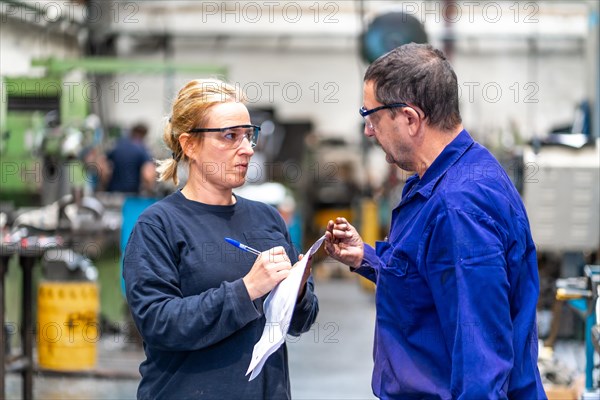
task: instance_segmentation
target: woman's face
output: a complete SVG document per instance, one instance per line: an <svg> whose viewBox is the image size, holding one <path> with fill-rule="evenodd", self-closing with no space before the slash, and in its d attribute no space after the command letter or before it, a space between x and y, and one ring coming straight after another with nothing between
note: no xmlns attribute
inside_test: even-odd
<svg viewBox="0 0 600 400"><path fill-rule="evenodd" d="M220 190L229 190L240 186L244 184L249 165L250 159L254 153L250 142L245 137L237 144L229 140L232 136L227 132L206 132L202 133L195 133L191 135L203 135L203 140L196 147L190 158L190 179L200 179L203 186L208 185ZM242 125L247 125L251 123L248 109L240 102L226 102L213 106L210 110L206 125L200 128L223 128Z"/></svg>

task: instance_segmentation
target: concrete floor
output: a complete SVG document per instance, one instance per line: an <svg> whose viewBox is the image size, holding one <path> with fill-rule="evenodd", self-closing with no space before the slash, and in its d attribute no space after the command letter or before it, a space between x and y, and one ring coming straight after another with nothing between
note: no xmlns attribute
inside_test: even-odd
<svg viewBox="0 0 600 400"><path fill-rule="evenodd" d="M374 399L370 384L373 365L372 352L375 315L374 295L361 290L356 279L334 280L324 282L317 282L316 289L320 304L320 312L313 329L299 338L296 343L289 343L290 373L293 398L298 400L319 399Z"/></svg>
<svg viewBox="0 0 600 400"><path fill-rule="evenodd" d="M355 279L317 281L316 289L320 300L320 314L312 330L302 336L288 340L292 397L298 400L323 399L373 399L370 384L372 365L372 348L375 313L373 295L362 290ZM135 399L138 381L134 379L102 379L53 377L36 375L34 379L34 395L36 399L79 400L106 399L114 400ZM116 336L104 335L98 346L98 369L108 370L114 368L129 374L136 374L139 364L145 356L139 351L124 350L123 339ZM9 374L6 379L7 399L21 399L21 378L15 374Z"/></svg>
<svg viewBox="0 0 600 400"><path fill-rule="evenodd" d="M288 343L292 397L296 400L342 400L374 399L370 386L371 373L373 365L372 358L373 333L375 316L374 294L366 291L360 287L356 276L341 275L346 279L316 279L316 290L320 300L320 313L313 328L299 338L289 338ZM36 375L34 379L34 398L39 399L84 400L101 399L114 400L135 399L138 381L134 379L102 379L53 377ZM136 377L139 364L144 358L143 352L128 350L119 336L104 335L98 346L98 370L117 370L131 377ZM555 356L565 366L566 370L582 373L585 362L582 342L558 342L555 347ZM7 399L21 399L21 380L17 374L9 374L6 379Z"/></svg>

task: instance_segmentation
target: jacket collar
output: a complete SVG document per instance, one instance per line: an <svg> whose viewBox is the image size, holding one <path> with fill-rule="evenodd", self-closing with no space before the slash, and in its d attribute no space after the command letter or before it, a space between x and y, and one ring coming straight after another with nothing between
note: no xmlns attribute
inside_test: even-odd
<svg viewBox="0 0 600 400"><path fill-rule="evenodd" d="M445 175L449 168L453 166L472 145L474 141L467 131L463 129L444 149L429 167L421 179L416 174L410 177L407 181L407 185L412 184L414 185L402 203L407 201L417 193L426 198L430 197L438 181Z"/></svg>

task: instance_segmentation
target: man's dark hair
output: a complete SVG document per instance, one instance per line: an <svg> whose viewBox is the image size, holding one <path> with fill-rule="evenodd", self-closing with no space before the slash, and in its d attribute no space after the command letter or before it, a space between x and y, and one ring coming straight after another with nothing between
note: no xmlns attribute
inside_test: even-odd
<svg viewBox="0 0 600 400"><path fill-rule="evenodd" d="M131 133L130 134L132 138L134 138L143 139L146 135L148 131L148 129L146 125L142 123L139 123L134 125L131 129Z"/></svg>
<svg viewBox="0 0 600 400"><path fill-rule="evenodd" d="M411 43L396 48L374 61L368 68L364 77L364 82L373 81L376 100L382 104L407 103L418 106L424 113L430 125L446 131L456 128L461 122L458 100L458 91L457 78L450 64L442 52L428 44L419 44Z"/></svg>

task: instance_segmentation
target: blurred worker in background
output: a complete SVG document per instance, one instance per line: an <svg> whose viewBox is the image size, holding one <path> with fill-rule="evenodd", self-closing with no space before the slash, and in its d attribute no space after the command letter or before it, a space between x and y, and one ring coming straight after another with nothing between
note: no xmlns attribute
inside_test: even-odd
<svg viewBox="0 0 600 400"><path fill-rule="evenodd" d="M404 170L417 172L406 182L400 202L393 211L389 238L373 247L364 244L357 230L342 217L328 223L326 247L328 254L377 284L376 298L377 314L372 389L378 398L503 399L546 399L537 367L538 344L536 322L536 306L539 290L536 254L525 209L518 193L498 162L484 147L474 141L462 125L456 75L443 53L430 46L412 43L397 48L381 57L368 67L364 79L364 104L360 111L365 121L365 136L374 138L386 154L386 160Z"/></svg>
<svg viewBox="0 0 600 400"><path fill-rule="evenodd" d="M132 128L128 136L119 139L115 146L107 155L110 168L108 173L103 174L103 179L107 182L106 186L106 190L110 192L120 192L136 194L143 192L151 192L154 186L156 175L154 163L151 155L145 145L144 141L148 131L147 127L143 124L136 124Z"/></svg>
<svg viewBox="0 0 600 400"><path fill-rule="evenodd" d="M251 123L249 114L234 87L216 80L193 80L179 91L162 138L174 156L159 162L159 181L172 180L178 185L177 168L183 164L188 170L188 178L183 188L149 207L139 218L131 235L124 258L124 275L127 299L142 337L147 358L140 366L142 376L137 398L216 399L290 399L290 390L287 351L285 344L268 358L259 376L250 382L246 375L254 346L261 336L266 322L263 307L264 298L278 283L287 277L298 256L290 240L285 223L274 207L235 195L232 190L243 185L260 129ZM290 335L298 335L309 330L318 313L318 303L307 267L289 330ZM262 252L259 256L243 252L225 242L224 237L234 238Z"/></svg>

